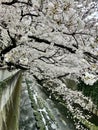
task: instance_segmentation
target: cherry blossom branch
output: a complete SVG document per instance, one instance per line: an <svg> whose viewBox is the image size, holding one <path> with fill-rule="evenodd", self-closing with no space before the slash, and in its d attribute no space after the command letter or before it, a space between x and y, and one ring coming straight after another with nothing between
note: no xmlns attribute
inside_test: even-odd
<svg viewBox="0 0 98 130"><path fill-rule="evenodd" d="M73 45L77 50L78 48L79 43L75 36L78 35L88 35L92 36L93 35L83 32L74 32L70 33L64 32L62 33L66 35L72 36L76 43L76 46L75 44ZM59 30L57 31L61 32L63 31Z"/></svg>
<svg viewBox="0 0 98 130"><path fill-rule="evenodd" d="M34 17L32 16L37 17L40 15L36 14L30 13L23 14L23 10L21 10L21 16L20 21L24 18L22 17L29 16Z"/></svg>
<svg viewBox="0 0 98 130"><path fill-rule="evenodd" d="M83 32L75 32L69 33L63 32L63 34L75 36L73 35L88 35L92 36L92 34L90 34Z"/></svg>
<svg viewBox="0 0 98 130"><path fill-rule="evenodd" d="M28 3L23 1L13 0L10 2L2 2L3 5L6 5L11 6L17 3L19 3L31 6L33 5L29 2Z"/></svg>
<svg viewBox="0 0 98 130"><path fill-rule="evenodd" d="M16 35L16 33L14 37L12 37L9 31L10 30L7 30L8 34L9 38L10 36L11 44L2 50L1 49L0 55L1 59L5 60L4 59L4 55L9 52L13 49L19 46L24 45L23 43L17 45L17 43L16 45L17 41L16 37L17 39ZM20 37L21 37L21 35L17 36Z"/></svg>
<svg viewBox="0 0 98 130"><path fill-rule="evenodd" d="M12 65L14 67L17 69L26 70L30 69L27 67L29 66L19 64L17 63L10 62L6 62L7 65L10 70Z"/></svg>
<svg viewBox="0 0 98 130"><path fill-rule="evenodd" d="M51 42L45 39L42 39L33 35L31 37L29 34L28 38L31 38L35 40L36 42L43 43L43 42L49 45L51 44ZM64 45L59 44L55 43L54 42L54 46L64 49L68 50L69 52L74 53L77 51L75 50L74 50L71 48Z"/></svg>
<svg viewBox="0 0 98 130"><path fill-rule="evenodd" d="M14 36L14 39L10 34L9 30L7 30L9 36L11 40L11 45L10 45L1 51L0 55L8 53L9 51L16 47L16 42L17 42Z"/></svg>
<svg viewBox="0 0 98 130"><path fill-rule="evenodd" d="M98 55L95 55L89 52L84 52L85 55L92 58L96 60L98 60Z"/></svg>

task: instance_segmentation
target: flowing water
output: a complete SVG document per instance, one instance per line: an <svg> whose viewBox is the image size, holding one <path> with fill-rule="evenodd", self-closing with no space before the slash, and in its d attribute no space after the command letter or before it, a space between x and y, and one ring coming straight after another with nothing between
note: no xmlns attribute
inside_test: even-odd
<svg viewBox="0 0 98 130"><path fill-rule="evenodd" d="M66 114L67 112L65 108L64 110L62 106L59 102L55 102L51 100L51 97L48 97L43 91L41 87L37 85L32 82L25 82L23 83L22 98L21 102L20 117L20 130L53 130L75 130L75 128L72 121L68 119L67 114Z"/></svg>

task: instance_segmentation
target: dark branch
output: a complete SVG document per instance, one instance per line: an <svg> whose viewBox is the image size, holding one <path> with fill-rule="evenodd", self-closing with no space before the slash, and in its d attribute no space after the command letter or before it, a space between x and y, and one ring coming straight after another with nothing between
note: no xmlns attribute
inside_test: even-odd
<svg viewBox="0 0 98 130"><path fill-rule="evenodd" d="M11 40L11 44L13 44L13 46L17 47L16 46L16 41L15 37L13 38L10 33L8 29L7 31L9 36ZM15 34L15 36L16 36L16 35Z"/></svg>
<svg viewBox="0 0 98 130"><path fill-rule="evenodd" d="M78 48L79 43L75 36L78 35L88 35L92 36L93 35L83 32L77 32L69 33L63 32L63 34L69 35L73 37L76 43L76 46L74 43L73 45L77 50Z"/></svg>
<svg viewBox="0 0 98 130"><path fill-rule="evenodd" d="M18 3L25 4L31 6L33 5L29 2L27 3L22 1L14 0L10 1L12 2L2 2L3 5L7 5L12 6L12 5Z"/></svg>
<svg viewBox="0 0 98 130"><path fill-rule="evenodd" d="M57 54L59 49L55 52L54 53L54 54L47 56L41 56L37 58L43 61L48 64L55 64L55 66L57 62L54 58L56 54Z"/></svg>
<svg viewBox="0 0 98 130"><path fill-rule="evenodd" d="M40 16L38 14L34 14L30 13L23 14L23 10L21 10L21 17L20 22L23 18L23 17L27 16L34 17L32 16L37 17Z"/></svg>
<svg viewBox="0 0 98 130"><path fill-rule="evenodd" d="M78 48L78 46L79 44L75 36L76 35L72 35L76 43L76 46L74 43L73 45L77 50Z"/></svg>
<svg viewBox="0 0 98 130"><path fill-rule="evenodd" d="M9 30L7 30L9 36L11 40L11 45L10 45L1 51L0 55L8 53L9 51L16 47L16 41L17 43L16 39L11 36Z"/></svg>
<svg viewBox="0 0 98 130"><path fill-rule="evenodd" d="M35 47L31 47L31 48L44 53L46 52L46 48L45 50L41 50L41 49Z"/></svg>
<svg viewBox="0 0 98 130"><path fill-rule="evenodd" d="M69 75L71 73L66 73L62 75L58 75L58 76L54 78L58 78L62 80L62 78L63 78Z"/></svg>
<svg viewBox="0 0 98 130"><path fill-rule="evenodd" d="M56 63L54 59L52 58L47 57L44 56L37 58L48 64L55 64Z"/></svg>
<svg viewBox="0 0 98 130"><path fill-rule="evenodd" d="M91 54L90 52L84 52L85 55L90 57L96 60L98 60L98 55Z"/></svg>
<svg viewBox="0 0 98 130"><path fill-rule="evenodd" d="M43 42L49 45L51 44L51 42L45 39L42 39L32 35L33 36L28 36L28 38L32 38L37 42L42 43ZM54 46L59 47L63 49L65 49L72 53L75 53L76 51L69 47L55 43L54 42Z"/></svg>
<svg viewBox="0 0 98 130"><path fill-rule="evenodd" d="M16 47L17 46L11 45L7 47L1 51L0 55L8 53L9 51Z"/></svg>
<svg viewBox="0 0 98 130"><path fill-rule="evenodd" d="M93 35L83 32L75 32L77 31L71 33L63 32L63 34L68 35L73 37L76 43L76 46L74 43L73 45L77 50L78 48L79 43L75 36L78 35L88 35L92 36ZM57 30L60 32L61 32L61 30Z"/></svg>
<svg viewBox="0 0 98 130"><path fill-rule="evenodd" d="M74 36L75 35L88 35L92 36L93 35L83 32L77 32L69 33L63 32L63 34Z"/></svg>
<svg viewBox="0 0 98 130"><path fill-rule="evenodd" d="M18 0L13 0L10 2L2 2L2 4L7 5L12 5L18 2L16 1Z"/></svg>
<svg viewBox="0 0 98 130"><path fill-rule="evenodd" d="M30 69L25 65L26 66L15 63L11 62L6 62L6 63L10 69L12 65L14 67L17 69L26 70Z"/></svg>

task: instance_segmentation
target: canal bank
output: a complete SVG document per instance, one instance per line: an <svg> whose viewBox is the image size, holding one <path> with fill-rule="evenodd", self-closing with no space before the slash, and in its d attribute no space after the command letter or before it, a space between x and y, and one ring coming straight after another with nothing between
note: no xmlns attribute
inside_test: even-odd
<svg viewBox="0 0 98 130"><path fill-rule="evenodd" d="M33 118L32 119L32 122L35 122L33 130L37 129L39 130L43 129L41 130L98 130L97 124L98 116L92 112L91 108L92 103L90 99L89 98L84 96L80 91L73 90L64 86L62 87L58 85L59 86L54 86L58 84L51 84L51 86L49 86L49 80L47 85L47 81L43 82L39 82L33 79L31 80L26 79L24 82L25 85L27 89L25 90L27 91L26 94L28 95L29 99L29 104L30 108L32 111L33 115L29 117ZM28 130L32 130L32 127L31 129ZM63 82L62 85L64 85Z"/></svg>

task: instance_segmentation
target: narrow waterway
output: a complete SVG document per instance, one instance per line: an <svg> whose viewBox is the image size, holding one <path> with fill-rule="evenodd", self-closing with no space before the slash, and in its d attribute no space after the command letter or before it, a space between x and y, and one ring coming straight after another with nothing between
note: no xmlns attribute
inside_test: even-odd
<svg viewBox="0 0 98 130"><path fill-rule="evenodd" d="M20 130L40 130L38 129L43 130L75 130L75 128L72 121L68 119L66 112L66 109L62 109L62 107L60 103L59 102L55 102L51 100L51 96L48 97L40 86L33 82L31 82L31 81L26 84L26 83L24 80L22 87L23 85L22 92L21 108L20 111ZM43 123L41 120L40 122L42 116ZM45 128L43 125L44 122ZM28 91L29 88L29 93ZM40 114L37 114L38 113ZM42 125L39 125L40 124Z"/></svg>

